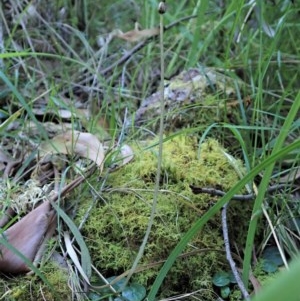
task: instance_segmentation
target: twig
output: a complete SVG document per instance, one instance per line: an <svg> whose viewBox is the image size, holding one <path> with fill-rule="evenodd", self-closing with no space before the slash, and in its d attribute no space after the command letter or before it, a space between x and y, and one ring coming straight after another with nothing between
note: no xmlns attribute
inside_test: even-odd
<svg viewBox="0 0 300 301"><path fill-rule="evenodd" d="M214 196L223 196L227 193L225 192L217 189L211 188L207 188L197 187L193 185L190 185L190 189L191 188L193 193L196 194L206 193L211 195ZM254 193L249 193L251 194L239 195L234 195L231 199L231 200L246 201L250 201L254 200L256 196ZM267 189L267 193L271 194L272 193L280 189L282 189L287 188L287 184L280 184L271 186Z"/></svg>
<svg viewBox="0 0 300 301"><path fill-rule="evenodd" d="M241 291L245 300L250 300L250 297L238 272L234 261L231 255L230 245L228 233L227 222L227 208L229 203L228 203L224 205L222 212L222 224L224 241L226 254L226 257L229 263L234 276Z"/></svg>

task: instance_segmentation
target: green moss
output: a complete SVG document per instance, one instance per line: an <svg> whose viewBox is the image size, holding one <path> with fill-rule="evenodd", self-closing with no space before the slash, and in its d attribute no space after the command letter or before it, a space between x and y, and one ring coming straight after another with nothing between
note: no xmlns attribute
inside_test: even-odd
<svg viewBox="0 0 300 301"><path fill-rule="evenodd" d="M181 237L202 214L208 210L211 205L216 199L205 194L194 195L189 188L191 184L208 187L222 187L225 191L232 187L238 180L238 176L224 155L223 150L215 140L210 140L199 146L196 138L179 136L164 143L164 149L161 186L157 207L157 213L150 237L140 264L146 266L154 263L154 268L149 268L135 274L134 279L145 286L151 286L162 261L166 259ZM91 212L83 229L83 234L89 247L93 262L99 270L107 276L117 275L131 268L144 236L148 224L153 198L154 183L157 170L157 157L158 151L156 146L143 151L136 146L135 160L108 176L106 184L109 188L101 194L105 202L98 204ZM184 252L185 256L177 260L164 283L162 296L190 291L201 288L212 288L211 277L216 269L227 265L223 250L223 243L220 220L218 216L208 223L201 233L197 235ZM89 205L86 203L81 205L77 218L77 223L81 221Z"/></svg>
<svg viewBox="0 0 300 301"><path fill-rule="evenodd" d="M241 292L237 286L236 290L232 291L229 297L230 299L230 301L239 301L243 299Z"/></svg>
<svg viewBox="0 0 300 301"><path fill-rule="evenodd" d="M22 275L17 277L13 277L5 279L0 279L0 296L1 300L10 301L36 300L39 301L45 300L50 301L58 301L62 300L67 301L72 300L72 294L68 285L68 275L66 271L60 268L53 262L50 261L40 269L42 273L46 278L50 284L51 288L43 282L35 275L31 276L26 276Z"/></svg>

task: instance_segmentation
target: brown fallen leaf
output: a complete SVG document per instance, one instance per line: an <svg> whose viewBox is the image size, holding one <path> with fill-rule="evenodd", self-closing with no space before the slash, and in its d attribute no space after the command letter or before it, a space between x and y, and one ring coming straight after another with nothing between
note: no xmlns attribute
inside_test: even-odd
<svg viewBox="0 0 300 301"><path fill-rule="evenodd" d="M120 30L115 30L115 32L114 36L125 40L129 42L138 42L142 40L143 39L149 38L155 36L159 34L159 28L156 28L139 30L139 24L137 23L135 23L135 28L132 30L124 33Z"/></svg>
<svg viewBox="0 0 300 301"><path fill-rule="evenodd" d="M21 219L2 234L2 237L8 241L11 245L31 261L33 262L37 253L38 253L40 247L43 246L44 237L52 236L55 230L56 225L55 212L51 208L50 202L46 201ZM23 261L20 257L13 252L2 245L0 245L0 271L7 273L22 273L30 271L30 269Z"/></svg>
<svg viewBox="0 0 300 301"><path fill-rule="evenodd" d="M50 140L40 145L40 155L44 156L50 153L55 154L55 153L70 154L76 154L89 159L95 162L102 171L104 159L104 149L102 144L99 140L95 135L89 133L85 133L77 131L68 131L54 137Z"/></svg>

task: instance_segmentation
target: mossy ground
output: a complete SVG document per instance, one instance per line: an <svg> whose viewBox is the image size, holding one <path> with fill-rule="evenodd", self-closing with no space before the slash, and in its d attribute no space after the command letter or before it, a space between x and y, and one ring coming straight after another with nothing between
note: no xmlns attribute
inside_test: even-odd
<svg viewBox="0 0 300 301"><path fill-rule="evenodd" d="M143 268L133 275L133 281L150 288L163 262L182 237L191 227L193 223L207 211L219 199L206 194L193 194L189 186L192 184L201 187L211 187L228 191L239 179L235 169L224 154L224 150L216 140L211 139L200 145L196 137L179 135L165 142L164 146L161 181L155 220L145 251L140 264ZM104 189L100 192L102 200L94 206L85 222L82 232L91 254L93 265L106 277L117 276L130 269L142 242L149 220L152 203L158 156L157 140L132 144L135 154L134 160L114 172L108 174L104 184ZM221 223L219 214L209 222L200 233L195 236L183 253L176 261L169 273L160 292L160 298L202 289L207 292L201 297L208 298L213 292L212 277L217 270L229 270L224 250ZM36 276L16 278L1 280L0 287L6 301L19 300L72 300L72 292L69 286L70 278L66 270L59 268L49 261L41 267L41 271L53 288L53 291ZM247 227L248 213L247 206L235 203L230 209L229 225L231 233L242 247ZM88 209L93 202L88 185L81 190L75 222L79 224L83 219ZM98 179L91 179L91 183L96 190L100 186ZM99 283L97 276L93 275L92 283ZM236 164L242 169L241 161Z"/></svg>
<svg viewBox="0 0 300 301"><path fill-rule="evenodd" d="M63 300L66 301L72 301L72 293L69 284L69 276L67 271L57 266L57 264L51 261L49 261L39 269L46 279L47 279L48 283L44 283L38 276L34 275L30 275L26 276L22 275L15 277L0 278L0 299L6 301L19 301L36 300L59 301Z"/></svg>
<svg viewBox="0 0 300 301"><path fill-rule="evenodd" d="M157 213L150 237L140 264L145 266L157 263L154 268L146 268L133 276L135 281L149 288L153 282L158 270L161 266L161 261L165 260L184 234L200 216L204 214L217 199L206 194L194 195L188 185L193 184L202 187L218 187L226 191L238 181L238 176L235 170L224 154L224 149L214 140L210 140L200 145L195 137L189 137L181 135L164 143L164 149L160 190L157 207ZM101 194L103 201L98 203L91 212L83 228L83 234L89 247L94 265L106 276L116 276L131 268L133 262L143 239L149 219L153 198L154 185L157 168L158 147L147 147L135 144L135 159L124 167L110 174L106 181L106 187ZM172 268L162 288L161 296L169 296L173 294L187 292L203 288L212 289L211 276L219 269L228 268L224 252L220 215L209 222L201 232L196 235L184 252L184 256L178 259ZM79 224L91 203L83 197L81 206L76 219ZM240 226L248 219L241 217ZM152 140L149 145L156 142Z"/></svg>

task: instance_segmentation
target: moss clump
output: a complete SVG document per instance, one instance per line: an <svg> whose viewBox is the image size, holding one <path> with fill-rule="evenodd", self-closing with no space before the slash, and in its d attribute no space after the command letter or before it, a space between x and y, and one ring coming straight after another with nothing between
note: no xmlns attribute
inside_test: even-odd
<svg viewBox="0 0 300 301"><path fill-rule="evenodd" d="M165 260L184 234L199 217L205 213L216 199L205 194L194 195L189 188L191 184L208 187L221 187L226 191L238 181L238 176L224 154L224 149L214 140L209 140L199 146L196 139L192 137L179 136L164 143L164 149L161 184L157 208L157 213L150 237L140 264L145 266L157 263L154 268L149 268L135 274L135 280L146 286L150 287L161 265L161 261ZM117 275L127 270L131 267L142 241L148 224L153 198L153 193L157 164L157 157L158 151L156 147L151 147L146 150L136 148L135 160L109 176L106 183L109 189L102 193L105 202L98 204L91 212L82 232L90 249L93 262L99 270L107 276ZM210 221L202 231L196 235L184 252L184 256L178 259L172 268L162 288L162 296L190 291L201 288L212 288L211 277L217 269L227 264L223 251L223 244L220 218L216 217ZM81 221L89 204L84 203L78 213L77 222Z"/></svg>

